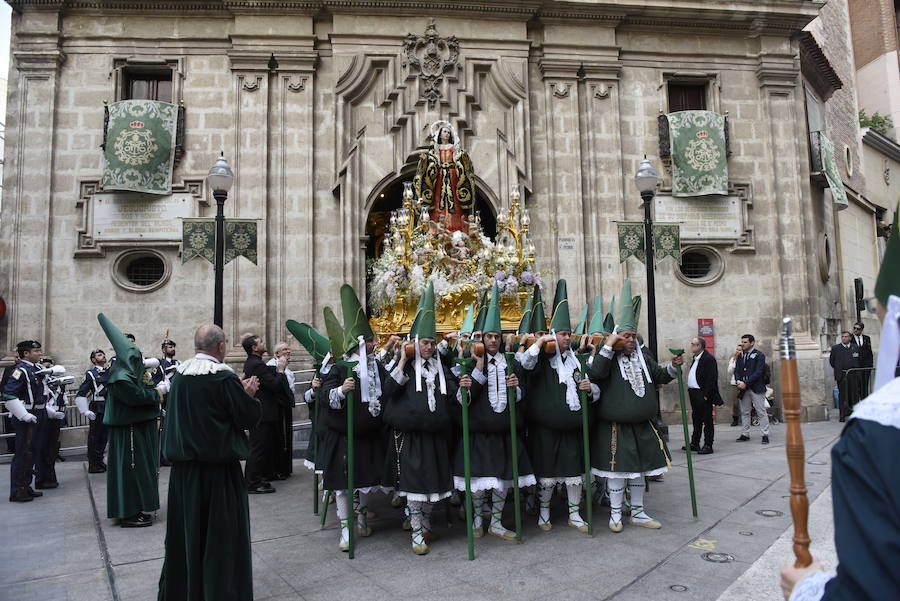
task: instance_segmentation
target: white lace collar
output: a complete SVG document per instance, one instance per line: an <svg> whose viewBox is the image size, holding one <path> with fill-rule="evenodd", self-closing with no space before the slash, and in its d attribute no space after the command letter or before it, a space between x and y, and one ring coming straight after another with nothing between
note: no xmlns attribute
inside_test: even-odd
<svg viewBox="0 0 900 601"><path fill-rule="evenodd" d="M896 377L855 406L850 419L859 419L876 422L882 425L900 429L900 377Z"/></svg>
<svg viewBox="0 0 900 601"><path fill-rule="evenodd" d="M195 376L212 374L222 371L234 371L226 364L222 363L218 363L212 360L197 356L186 360L177 366L176 371L185 376Z"/></svg>

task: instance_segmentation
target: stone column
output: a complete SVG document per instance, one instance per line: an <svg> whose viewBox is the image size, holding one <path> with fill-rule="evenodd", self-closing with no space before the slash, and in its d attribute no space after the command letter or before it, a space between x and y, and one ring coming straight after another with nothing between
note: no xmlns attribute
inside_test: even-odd
<svg viewBox="0 0 900 601"><path fill-rule="evenodd" d="M50 275L51 218L57 208L52 193L55 150L55 115L59 71L65 57L59 48L59 14L55 11L21 13L13 18L17 20L12 48L13 68L10 72L3 193L3 219L0 223L0 238L3 246L0 252L0 293L7 301L8 317L0 335L5 360L13 360L16 341L37 338L47 350L52 348L52 329L48 328L49 297L52 293Z"/></svg>

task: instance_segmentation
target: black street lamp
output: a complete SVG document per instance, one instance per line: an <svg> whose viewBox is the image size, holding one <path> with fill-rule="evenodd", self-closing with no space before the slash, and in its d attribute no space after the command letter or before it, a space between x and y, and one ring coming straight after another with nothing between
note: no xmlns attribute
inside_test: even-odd
<svg viewBox="0 0 900 601"><path fill-rule="evenodd" d="M644 213L645 260L647 287L647 304L648 326L647 346L655 359L659 361L657 338L657 331L655 285L655 265L653 235L653 225L651 209L656 189L660 179L658 174L645 155L641 161L635 177L636 186L642 198ZM660 410L658 406L657 423L661 434L668 440L668 427L662 422Z"/></svg>
<svg viewBox="0 0 900 601"><path fill-rule="evenodd" d="M223 283L224 261L224 204L234 179L234 175L224 156L224 151L209 170L207 181L209 187L217 204L217 211L215 219L216 233L215 239L214 284L214 316L213 321L217 326L223 327Z"/></svg>

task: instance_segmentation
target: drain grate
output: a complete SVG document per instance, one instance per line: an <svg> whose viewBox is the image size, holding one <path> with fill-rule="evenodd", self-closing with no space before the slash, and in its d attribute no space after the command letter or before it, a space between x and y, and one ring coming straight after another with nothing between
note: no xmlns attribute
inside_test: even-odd
<svg viewBox="0 0 900 601"><path fill-rule="evenodd" d="M702 553L701 558L708 562L719 563L728 563L733 562L735 558L732 555L725 553L712 552Z"/></svg>
<svg viewBox="0 0 900 601"><path fill-rule="evenodd" d="M766 517L779 517L785 514L781 511L769 509L762 509L755 512L755 513L761 516Z"/></svg>
<svg viewBox="0 0 900 601"><path fill-rule="evenodd" d="M739 534L743 536L753 536L754 534L753 532L749 531L740 531Z"/></svg>
<svg viewBox="0 0 900 601"><path fill-rule="evenodd" d="M813 460L809 460L807 463L811 465L827 465L827 462L823 461Z"/></svg>
<svg viewBox="0 0 900 601"><path fill-rule="evenodd" d="M685 592L689 590L687 586L677 584L669 586L669 589L675 592Z"/></svg>

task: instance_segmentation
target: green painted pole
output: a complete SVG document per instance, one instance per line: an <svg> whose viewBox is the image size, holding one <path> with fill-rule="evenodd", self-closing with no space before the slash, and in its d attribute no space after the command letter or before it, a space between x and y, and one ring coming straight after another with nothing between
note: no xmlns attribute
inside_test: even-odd
<svg viewBox="0 0 900 601"><path fill-rule="evenodd" d="M471 485L470 440L468 411L469 397L469 389L460 387L462 414L463 443L464 463L465 493L465 507L467 527L467 537L468 559L473 561L475 557L474 548L473 525L473 509ZM461 377L467 375L473 359L469 358L458 358L454 360L461 366Z"/></svg>
<svg viewBox="0 0 900 601"><path fill-rule="evenodd" d="M676 366L679 396L682 420L687 461L693 518L697 519L698 515L696 499L695 484L692 463L692 457L689 439L689 434L687 420L682 365ZM682 356L685 349L680 349L670 348L669 351L674 356Z"/></svg>
<svg viewBox="0 0 900 601"><path fill-rule="evenodd" d="M320 529L324 527L326 519L327 519L328 507L330 503L332 491L326 491L322 501L323 505L320 514Z"/></svg>
<svg viewBox="0 0 900 601"><path fill-rule="evenodd" d="M355 545L355 527L356 519L354 507L354 476L355 472L354 459L354 394L352 390L345 395L346 404L345 406L347 417L347 495L349 530L349 542L348 559L354 559ZM355 361L341 361L340 364L347 368L347 377L352 377L353 369L359 362Z"/></svg>
<svg viewBox="0 0 900 601"><path fill-rule="evenodd" d="M590 444L589 417L589 404L587 392L579 389L579 393L582 415L584 470L585 502L588 531L588 537L593 537L593 499L591 483L591 467ZM580 365L580 373L582 381L585 378L587 354L577 355Z"/></svg>
<svg viewBox="0 0 900 601"><path fill-rule="evenodd" d="M319 515L319 501L320 497L319 488L319 476L315 469L318 451L318 442L317 429L319 421L320 406L319 401L316 397L316 391L313 391L313 397L315 405L314 418L312 422L310 445L313 449L311 454L314 474L313 499L313 503L314 515ZM314 379L320 375L318 371L315 372Z"/></svg>
<svg viewBox="0 0 900 601"><path fill-rule="evenodd" d="M518 543L522 543L522 528L521 495L519 485L517 425L516 387L507 387L507 401L510 419L511 452L512 456L512 468L515 526L515 536ZM515 373L512 369L515 354L511 352L505 352L508 372Z"/></svg>

